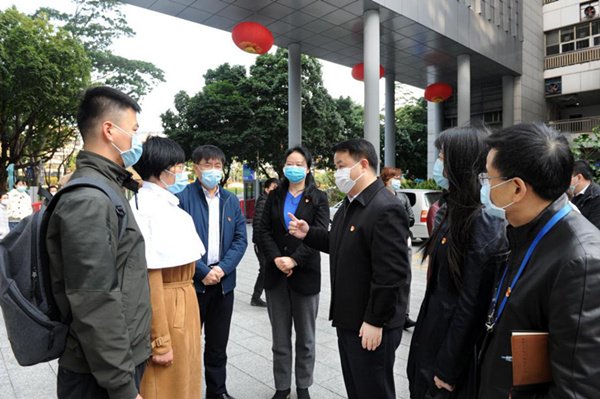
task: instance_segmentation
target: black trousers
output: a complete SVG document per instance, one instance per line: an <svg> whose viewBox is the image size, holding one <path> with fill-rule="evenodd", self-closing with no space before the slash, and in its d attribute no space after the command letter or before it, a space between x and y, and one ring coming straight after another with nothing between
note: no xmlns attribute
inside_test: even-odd
<svg viewBox="0 0 600 399"><path fill-rule="evenodd" d="M259 249L257 245L254 245L254 250L256 255L259 262L259 272L256 280L252 297L253 298L257 299L261 297L263 291L264 281L264 272L266 261L263 253Z"/></svg>
<svg viewBox="0 0 600 399"><path fill-rule="evenodd" d="M99 386L94 376L90 373L76 373L59 366L57 381L57 393L58 399L109 399L109 394L105 389ZM134 380L136 387L139 393L141 380L146 367L146 361L135 368Z"/></svg>
<svg viewBox="0 0 600 399"><path fill-rule="evenodd" d="M402 328L388 330L384 329L380 346L374 352L362 348L361 339L356 331L337 328L338 343L343 375L347 393L349 399L396 399L393 370L395 359L395 352L401 342L402 334Z"/></svg>
<svg viewBox="0 0 600 399"><path fill-rule="evenodd" d="M207 385L206 395L211 396L226 393L226 369L227 359L226 350L229 338L230 328L234 299L233 291L223 296L221 283L211 286L207 286L205 293L197 293L200 310L200 315L205 338L204 349L204 364L206 385Z"/></svg>

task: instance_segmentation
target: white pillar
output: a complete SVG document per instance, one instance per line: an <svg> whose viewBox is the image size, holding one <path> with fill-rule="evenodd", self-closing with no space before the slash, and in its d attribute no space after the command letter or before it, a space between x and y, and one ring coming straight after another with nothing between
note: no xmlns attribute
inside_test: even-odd
<svg viewBox="0 0 600 399"><path fill-rule="evenodd" d="M502 79L502 127L505 128L514 125L514 77L511 75L505 75Z"/></svg>
<svg viewBox="0 0 600 399"><path fill-rule="evenodd" d="M373 144L379 160L380 149L379 104L379 83L380 51L380 20L378 10L369 10L364 13L364 88L365 92L364 105L364 138Z"/></svg>
<svg viewBox="0 0 600 399"><path fill-rule="evenodd" d="M302 120L301 97L301 52L299 43L293 43L288 46L288 134L288 140L289 148L302 144Z"/></svg>
<svg viewBox="0 0 600 399"><path fill-rule="evenodd" d="M385 140L384 144L385 150L385 161L384 165L392 168L396 166L396 145L395 104L395 77L394 73L390 71L386 76L386 87L385 118Z"/></svg>
<svg viewBox="0 0 600 399"><path fill-rule="evenodd" d="M457 84L458 88L458 117L457 124L459 127L468 125L470 123L471 113L471 85L470 62L470 55L460 55L458 58L458 80Z"/></svg>
<svg viewBox="0 0 600 399"><path fill-rule="evenodd" d="M443 113L443 102L438 103L428 102L427 106L428 116L428 178L432 178L433 166L436 160L439 156L439 151L434 144L442 131L443 127L444 114Z"/></svg>

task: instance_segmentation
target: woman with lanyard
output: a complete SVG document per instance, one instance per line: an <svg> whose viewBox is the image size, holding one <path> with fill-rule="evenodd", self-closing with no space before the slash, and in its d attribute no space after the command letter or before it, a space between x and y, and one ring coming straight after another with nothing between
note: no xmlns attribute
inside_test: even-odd
<svg viewBox="0 0 600 399"><path fill-rule="evenodd" d="M286 399L290 397L292 369L292 321L296 334L296 352L295 371L298 399L310 399L308 388L312 385L315 360L315 331L321 281L319 252L304 245L302 241L288 234L288 227L291 220L288 213L307 221L311 225L327 228L329 223L329 208L326 194L317 189L310 169L312 161L309 151L301 146L289 149L285 154L284 177L281 186L268 194L259 229L260 245L266 260L264 287L266 293L268 313L271 322L273 339L273 366L276 392L272 399Z"/></svg>
<svg viewBox="0 0 600 399"><path fill-rule="evenodd" d="M151 337L152 352L141 385L141 396L145 399L173 398L177 399L200 398L202 393L201 352L201 329L198 303L193 283L196 260L201 258L206 250L197 234L192 218L178 206L179 201L175 195L187 185L187 175L184 171L185 154L180 146L169 138L151 137L144 143L142 157L133 167L143 180L143 184L136 197L131 200L131 206L137 223L144 237L153 315L151 327Z"/></svg>
<svg viewBox="0 0 600 399"><path fill-rule="evenodd" d="M440 156L434 167L434 178L439 185L446 190L446 211L424 247L424 252L429 258L430 277L411 344L407 369L411 398L476 398L476 344L483 331L495 276L507 247L504 224L502 220L487 213L481 203L478 174L484 171L487 149L484 141L487 131L468 127L451 129L443 132L435 143L440 151Z"/></svg>

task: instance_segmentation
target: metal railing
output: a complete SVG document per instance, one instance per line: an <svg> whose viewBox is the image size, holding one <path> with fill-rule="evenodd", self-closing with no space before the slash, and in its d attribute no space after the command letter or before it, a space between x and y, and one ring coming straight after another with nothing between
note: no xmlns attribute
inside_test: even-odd
<svg viewBox="0 0 600 399"><path fill-rule="evenodd" d="M583 63L598 60L600 60L600 47L594 47L588 49L552 56L545 58L545 70L562 67Z"/></svg>
<svg viewBox="0 0 600 399"><path fill-rule="evenodd" d="M560 132L565 133L591 133L595 127L600 127L600 116L596 116L594 117L580 118L564 120L550 121L546 124L551 127Z"/></svg>
<svg viewBox="0 0 600 399"><path fill-rule="evenodd" d="M543 5L549 4L555 2L559 0L543 0Z"/></svg>

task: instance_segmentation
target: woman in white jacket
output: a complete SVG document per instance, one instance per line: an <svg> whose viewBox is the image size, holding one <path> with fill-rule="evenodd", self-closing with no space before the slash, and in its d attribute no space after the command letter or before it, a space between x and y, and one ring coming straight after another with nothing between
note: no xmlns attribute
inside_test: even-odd
<svg viewBox="0 0 600 399"><path fill-rule="evenodd" d="M9 201L7 209L9 225L10 231L23 219L33 213L32 208L32 202L31 198L27 193L27 184L19 178L15 183L12 190L8 193Z"/></svg>

